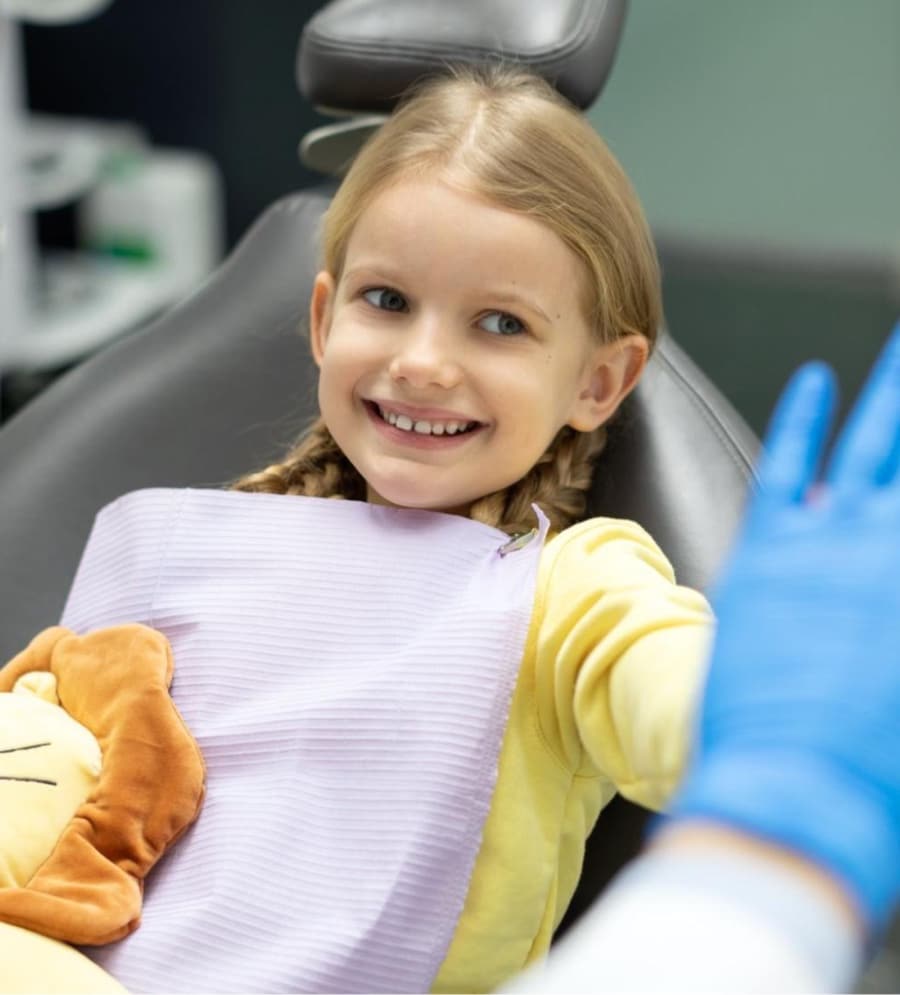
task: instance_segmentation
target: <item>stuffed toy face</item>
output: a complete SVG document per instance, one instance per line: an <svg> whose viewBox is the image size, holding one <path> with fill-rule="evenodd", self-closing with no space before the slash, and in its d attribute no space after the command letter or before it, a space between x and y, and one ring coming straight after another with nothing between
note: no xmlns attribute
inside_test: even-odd
<svg viewBox="0 0 900 995"><path fill-rule="evenodd" d="M49 673L32 672L18 679L11 692L0 693L0 813L0 887L25 886L37 869L48 858L65 827L96 785L101 771L101 752L96 737L60 707L55 676Z"/></svg>
<svg viewBox="0 0 900 995"><path fill-rule="evenodd" d="M169 696L174 664L164 636L141 625L122 625L79 636L58 626L46 629L0 671L0 993L122 993L123 987L71 944L103 944L121 938L139 925L144 876L197 816L205 792L202 755Z"/></svg>
<svg viewBox="0 0 900 995"><path fill-rule="evenodd" d="M169 645L161 633L137 624L97 630L81 636L59 626L40 632L22 652L0 669L0 705L9 719L0 719L0 912L0 922L72 944L105 944L125 936L139 925L144 876L198 814L204 792L204 768L199 750L169 695L174 666ZM54 683L59 706L52 704Z"/></svg>

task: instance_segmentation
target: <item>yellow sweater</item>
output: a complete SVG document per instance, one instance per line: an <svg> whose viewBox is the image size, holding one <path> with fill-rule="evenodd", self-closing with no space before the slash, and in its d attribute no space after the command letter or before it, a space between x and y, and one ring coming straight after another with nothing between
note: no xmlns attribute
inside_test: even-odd
<svg viewBox="0 0 900 995"><path fill-rule="evenodd" d="M549 539L541 559L532 619L500 757L497 783L464 908L446 957L432 986L434 992L488 992L544 953L578 883L586 839L600 812L616 792L651 809L663 807L677 784L686 758L694 703L704 672L712 626L710 607L699 592L676 585L671 566L649 536L636 524L618 519L592 519Z"/></svg>

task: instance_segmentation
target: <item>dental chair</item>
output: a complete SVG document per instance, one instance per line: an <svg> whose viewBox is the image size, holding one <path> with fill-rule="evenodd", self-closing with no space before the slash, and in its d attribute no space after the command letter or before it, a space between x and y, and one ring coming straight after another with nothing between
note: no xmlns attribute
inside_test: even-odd
<svg viewBox="0 0 900 995"><path fill-rule="evenodd" d="M217 272L189 298L144 329L102 351L60 379L0 430L0 661L12 657L39 629L56 622L95 513L107 502L132 489L157 486L215 487L277 458L315 412L315 370L302 332L316 260L316 230L330 193L326 187L285 196L264 213ZM339 125L305 146L308 156L340 164L357 136L373 126L372 116L388 111L405 84L445 63L502 56L530 64L582 109L595 99L609 71L624 16L624 0L334 0L309 21L301 43L298 75L308 99L343 115ZM644 525L669 555L682 582L707 589L739 519L757 443L747 426L669 334L664 334L646 375L617 418L595 474L587 514L628 517ZM645 813L619 799L605 811L596 843L589 843L584 875L565 923L577 918L617 868L638 849Z"/></svg>

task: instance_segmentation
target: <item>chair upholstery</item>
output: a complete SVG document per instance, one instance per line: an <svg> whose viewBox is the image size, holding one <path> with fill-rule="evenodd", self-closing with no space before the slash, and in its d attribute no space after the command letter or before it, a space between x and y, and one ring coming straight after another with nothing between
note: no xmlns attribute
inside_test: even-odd
<svg viewBox="0 0 900 995"><path fill-rule="evenodd" d="M287 197L270 208L216 273L190 298L144 330L114 344L58 380L0 429L0 512L0 659L6 659L39 629L59 618L71 578L97 509L123 492L147 486L215 487L278 456L300 430L315 404L315 372L301 330L315 269L316 227L328 197L323 191Z"/></svg>
<svg viewBox="0 0 900 995"><path fill-rule="evenodd" d="M447 63L468 64L500 59L521 64L548 80L578 108L588 108L598 96L612 68L625 17L627 0L447 0L331 0L305 25L298 54L297 76L300 89L312 103L341 115L340 122L307 135L300 151L308 165L339 175L358 146L377 123L370 115L390 111L405 88L421 77L440 71ZM645 525L670 556L682 581L705 589L736 525L757 442L751 432L673 340L664 336L642 384L624 406L594 477L588 512L633 518ZM618 798L603 814L603 830L589 841L583 876L563 929L588 905L616 869L637 850L646 813Z"/></svg>
<svg viewBox="0 0 900 995"><path fill-rule="evenodd" d="M499 57L514 61L545 77L577 107L586 108L595 100L611 70L625 16L626 0L433 0L332 0L311 18L304 30L298 55L297 76L301 91L309 101L326 109L359 112L385 112L391 110L401 93L420 76L438 72L448 63L478 63Z"/></svg>
<svg viewBox="0 0 900 995"><path fill-rule="evenodd" d="M124 491L150 486L216 487L279 456L315 411L315 372L302 331L316 262L315 231L329 194L314 190L286 197L268 209L224 264L197 292L144 330L109 347L56 382L0 430L0 550L0 657L9 658L38 628L56 621L95 512ZM598 464L589 513L627 516L642 522L664 547L684 582L705 588L730 538L750 475L755 439L742 421L671 338L665 336L645 378L610 431L610 444Z"/></svg>
<svg viewBox="0 0 900 995"><path fill-rule="evenodd" d="M306 98L324 112L337 115L339 119L305 134L299 147L300 158L308 168L329 175L342 176L362 144L393 109L402 93L421 78L445 72L447 65L473 65L500 60L521 65L547 80L576 107L585 109L597 98L612 68L625 17L626 0L493 0L453 0L330 0L304 26L298 53L296 70L299 87Z"/></svg>
<svg viewBox="0 0 900 995"><path fill-rule="evenodd" d="M270 207L223 265L197 292L144 330L113 345L64 376L0 430L0 661L17 653L38 630L57 621L95 513L122 492L149 486L216 487L279 456L315 411L315 372L302 331L316 262L315 232L329 192L313 191L289 196ZM706 588L738 519L756 443L752 433L675 342L665 335L645 378L610 431L610 442L597 467L588 513L631 517L646 526L667 552L683 582ZM618 799L603 815L603 829L590 844L585 873L568 919L575 918L638 845L645 813Z"/></svg>
<svg viewBox="0 0 900 995"><path fill-rule="evenodd" d="M217 487L280 456L315 411L315 371L302 333L316 260L316 230L330 193L325 188L285 197L264 214L218 271L193 295L143 330L111 346L65 376L0 429L0 662L15 654L39 629L56 622L96 511L123 492L147 486ZM406 83L446 61L477 61L489 53L477 39L489 35L493 49L542 73L582 108L592 102L611 67L626 0L497 0L487 8L478 0L334 0L307 26L298 71L306 96L329 106L357 110L386 110ZM757 443L750 430L670 336L664 335L643 381L617 417L595 474L587 513L632 518L645 526L669 555L682 582L706 589L738 521ZM645 813L618 799L603 813L602 830L589 841L584 874L564 926L578 915L639 844Z"/></svg>

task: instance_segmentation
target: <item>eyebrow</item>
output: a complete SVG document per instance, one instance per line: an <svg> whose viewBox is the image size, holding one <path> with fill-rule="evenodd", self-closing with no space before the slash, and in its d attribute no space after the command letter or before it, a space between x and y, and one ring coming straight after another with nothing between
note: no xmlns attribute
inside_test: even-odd
<svg viewBox="0 0 900 995"><path fill-rule="evenodd" d="M383 280L390 283L403 281L399 271L393 271L389 267L369 265L359 265L347 269L342 276L346 279L356 279L365 278L377 280Z"/></svg>
<svg viewBox="0 0 900 995"><path fill-rule="evenodd" d="M495 292L487 295L492 301L498 304L506 304L514 306L523 306L539 315L549 323L551 320L545 311L534 301L527 297L517 294Z"/></svg>

